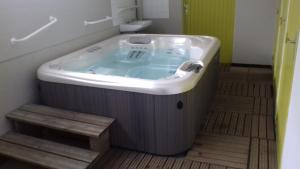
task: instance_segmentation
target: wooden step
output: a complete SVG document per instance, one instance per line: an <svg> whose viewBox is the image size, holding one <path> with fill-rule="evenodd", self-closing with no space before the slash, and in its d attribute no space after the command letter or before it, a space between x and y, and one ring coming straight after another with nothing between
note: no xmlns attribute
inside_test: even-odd
<svg viewBox="0 0 300 169"><path fill-rule="evenodd" d="M57 109L45 106L37 105L26 105L15 111L7 114L6 117L13 120L22 122L41 126L49 128L63 131L85 136L94 137L98 137L112 124L114 120L110 118L93 115Z"/></svg>
<svg viewBox="0 0 300 169"><path fill-rule="evenodd" d="M76 135L85 136L89 138L90 149L99 152L101 157L109 148L109 128L114 121L114 119L105 117L88 114L58 109L40 105L31 104L23 106L17 110L7 114L6 117L11 120L17 123L21 123L30 124L36 126L43 126L41 127L52 129L66 133L71 133ZM18 127L15 128L18 130Z"/></svg>
<svg viewBox="0 0 300 169"><path fill-rule="evenodd" d="M100 126L106 127L111 125L114 121L114 119L106 117L94 115L83 113L81 113L70 111L59 109L54 108L46 106L31 104L29 105L25 105L20 108L20 110L36 113L53 116L54 117L61 118L69 120L81 122L95 125Z"/></svg>
<svg viewBox="0 0 300 169"><path fill-rule="evenodd" d="M101 126L93 125L76 121L73 121L46 115L24 111L20 111L18 110L7 114L7 116L6 117L13 120L22 122L32 124L49 128L59 130L76 134L85 136L94 137L99 137L103 132L106 128Z"/></svg>
<svg viewBox="0 0 300 169"><path fill-rule="evenodd" d="M10 132L0 137L0 154L9 157L43 167L53 169L85 169L92 165L97 158L99 153L71 146L64 145L62 144L40 139L20 134Z"/></svg>

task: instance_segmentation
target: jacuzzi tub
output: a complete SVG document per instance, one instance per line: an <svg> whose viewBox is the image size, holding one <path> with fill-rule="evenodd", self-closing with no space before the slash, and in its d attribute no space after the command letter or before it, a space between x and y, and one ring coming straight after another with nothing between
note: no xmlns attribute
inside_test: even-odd
<svg viewBox="0 0 300 169"><path fill-rule="evenodd" d="M50 106L88 113L96 114L115 118L116 122L113 126L111 132L111 139L112 145L118 146L140 151L163 155L171 155L183 152L190 148L198 131L200 124L206 113L215 90L219 63L219 52L220 44L218 40L212 37L202 36L148 35L133 34L135 35L120 35L57 59L41 66L38 71L38 77L40 81L41 97L43 103Z"/></svg>

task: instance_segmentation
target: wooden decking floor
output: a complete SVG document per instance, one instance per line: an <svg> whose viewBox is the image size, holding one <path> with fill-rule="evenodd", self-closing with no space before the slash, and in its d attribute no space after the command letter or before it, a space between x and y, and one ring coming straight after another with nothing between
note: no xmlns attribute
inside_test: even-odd
<svg viewBox="0 0 300 169"><path fill-rule="evenodd" d="M274 102L272 80L272 69L256 68L234 67L227 65L222 65L220 71L220 79L216 96L211 110L202 126L198 136L191 150L182 156L170 157L158 156L120 149L114 148L99 162L98 168L109 169L247 169L277 169L276 152L276 145L274 123Z"/></svg>
<svg viewBox="0 0 300 169"><path fill-rule="evenodd" d="M213 105L202 126L199 135L190 151L184 154L174 157L157 156L118 148L112 148L98 163L96 169L247 169L277 169L275 132L274 125L274 102L272 80L272 69L256 68L234 67L227 65L222 65L220 71L220 79L217 93ZM11 169L6 167L5 169Z"/></svg>

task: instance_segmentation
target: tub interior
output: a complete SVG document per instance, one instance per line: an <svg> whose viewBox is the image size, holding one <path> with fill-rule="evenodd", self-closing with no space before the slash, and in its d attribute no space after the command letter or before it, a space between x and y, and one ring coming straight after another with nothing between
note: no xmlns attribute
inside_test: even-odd
<svg viewBox="0 0 300 169"><path fill-rule="evenodd" d="M191 45L191 40L187 38L165 37L158 37L152 39L146 43L133 43L129 38L119 40L114 47L113 46L103 48L99 47L94 47L89 49L79 57L66 61L62 67L66 71L81 73L98 74L105 75L126 77L143 79L156 80L167 78L176 74L176 72L180 66L191 59L190 53ZM138 38L134 41L138 42Z"/></svg>

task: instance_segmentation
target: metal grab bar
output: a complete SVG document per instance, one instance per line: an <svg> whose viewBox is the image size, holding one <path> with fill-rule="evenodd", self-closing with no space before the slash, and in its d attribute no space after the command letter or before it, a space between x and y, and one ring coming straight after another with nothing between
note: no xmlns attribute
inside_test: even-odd
<svg viewBox="0 0 300 169"><path fill-rule="evenodd" d="M130 6L132 7L119 8L119 11L118 12L120 13L124 11L132 9L139 8L139 6Z"/></svg>
<svg viewBox="0 0 300 169"><path fill-rule="evenodd" d="M84 21L84 25L86 26L100 23L105 22L113 19L111 18L113 17L107 16L103 19L102 19L94 21Z"/></svg>
<svg viewBox="0 0 300 169"><path fill-rule="evenodd" d="M32 33L22 38L14 38L16 37L11 38L11 44L16 44L17 42L21 42L26 41L38 34L58 21L58 19L52 16L50 16L49 19L50 22L47 24L38 29Z"/></svg>

